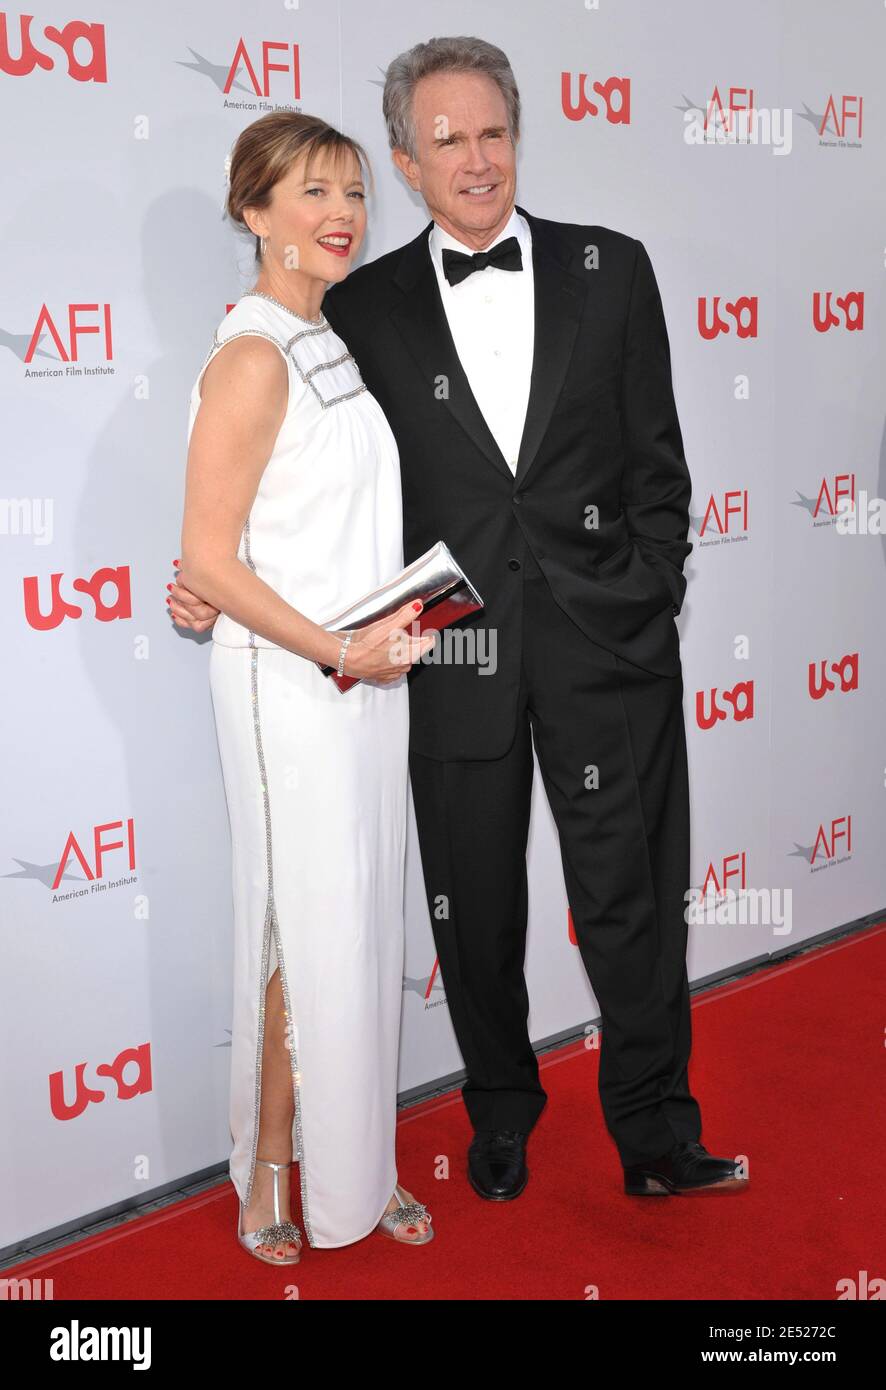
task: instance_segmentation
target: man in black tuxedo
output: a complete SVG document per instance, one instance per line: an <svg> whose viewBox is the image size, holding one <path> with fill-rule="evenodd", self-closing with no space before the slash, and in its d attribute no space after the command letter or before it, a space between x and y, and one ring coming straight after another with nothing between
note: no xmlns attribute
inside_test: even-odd
<svg viewBox="0 0 886 1390"><path fill-rule="evenodd" d="M485 608L459 625L469 658L472 628L483 659L417 663L410 671L410 774L429 909L451 1016L468 1075L462 1094L475 1131L467 1169L475 1191L493 1201L515 1198L527 1184L526 1141L546 1101L527 1027L528 1000L523 971L527 912L526 852L535 748L557 829L576 937L603 1019L599 1082L603 1114L624 1166L625 1191L639 1195L742 1186L733 1161L710 1156L700 1143L701 1117L686 1076L691 1043L684 893L689 883L689 803L679 640L674 618L682 606L691 486L673 394L667 331L652 265L642 243L612 229L543 220L515 205L519 95L505 54L479 39L455 38L422 43L390 64L383 107L395 162L434 219L413 241L359 269L328 291L322 307L390 421L401 455L406 563L443 538L481 594Z"/></svg>

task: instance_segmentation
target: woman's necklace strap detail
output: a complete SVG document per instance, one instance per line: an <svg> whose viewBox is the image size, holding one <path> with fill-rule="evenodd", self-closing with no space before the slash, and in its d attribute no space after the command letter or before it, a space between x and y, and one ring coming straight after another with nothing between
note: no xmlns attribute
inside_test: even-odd
<svg viewBox="0 0 886 1390"><path fill-rule="evenodd" d="M243 297L253 296L262 298L276 305L300 321L316 327L323 326L327 323L322 311L317 319L311 319L299 314L288 306L284 304L273 296L257 289L245 291Z"/></svg>

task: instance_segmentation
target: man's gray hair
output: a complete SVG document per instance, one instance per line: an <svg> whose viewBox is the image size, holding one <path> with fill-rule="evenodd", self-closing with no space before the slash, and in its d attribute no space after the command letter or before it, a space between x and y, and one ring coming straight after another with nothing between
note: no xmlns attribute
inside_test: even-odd
<svg viewBox="0 0 886 1390"><path fill-rule="evenodd" d="M512 69L505 53L497 47L479 38L459 36L434 38L426 43L420 43L394 59L387 68L383 96L383 110L391 149L402 148L412 159L416 159L417 149L413 105L415 86L422 77L441 72L475 72L488 76L500 88L507 107L509 132L514 145L519 137L520 97Z"/></svg>

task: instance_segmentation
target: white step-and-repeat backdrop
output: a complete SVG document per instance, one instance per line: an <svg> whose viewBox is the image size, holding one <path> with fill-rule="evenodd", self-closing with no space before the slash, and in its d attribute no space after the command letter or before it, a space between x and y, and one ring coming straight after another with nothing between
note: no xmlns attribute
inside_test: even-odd
<svg viewBox="0 0 886 1390"><path fill-rule="evenodd" d="M693 803L693 885L725 894L691 929L690 976L697 980L877 911L886 901L884 558L883 546L886 205L882 87L886 58L883 4L752 0L739 7L699 0L549 0L545 5L434 0L165 0L149 5L113 0L36 0L27 11L0 11L3 200L0 317L3 477L0 501L3 654L2 1013L0 1248L204 1169L227 1158L231 945L230 842L208 687L207 645L171 625L164 600L180 538L188 393L225 308L252 284L251 245L222 220L226 158L240 129L274 106L318 113L363 141L376 170L366 259L413 238L427 216L391 167L381 113L382 72L395 53L435 34L480 34L508 51L525 103L518 200L541 217L613 226L644 241L657 273L669 326L677 401L694 486L688 597L681 616ZM556 837L540 781L532 817L529 973L533 1038L547 1039L598 1015L570 932ZM407 1093L460 1069L431 938L413 825L410 831L401 1087Z"/></svg>

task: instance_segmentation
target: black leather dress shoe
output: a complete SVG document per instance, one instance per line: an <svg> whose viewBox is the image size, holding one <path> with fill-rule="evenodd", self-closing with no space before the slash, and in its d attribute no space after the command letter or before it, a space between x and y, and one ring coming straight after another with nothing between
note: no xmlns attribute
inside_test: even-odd
<svg viewBox="0 0 886 1390"><path fill-rule="evenodd" d="M468 1176L473 1189L483 1198L498 1201L512 1200L521 1194L528 1182L528 1171L525 1159L526 1135L520 1132L505 1130L478 1130L468 1150Z"/></svg>
<svg viewBox="0 0 886 1390"><path fill-rule="evenodd" d="M724 1191L744 1189L748 1188L748 1179L737 1174L735 1161L710 1155L699 1141L684 1141L677 1144L663 1157L636 1165L624 1166L625 1192L629 1195L668 1195L674 1193L689 1193L713 1190Z"/></svg>

